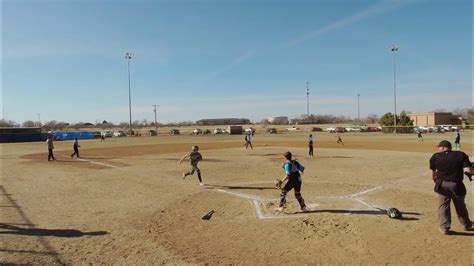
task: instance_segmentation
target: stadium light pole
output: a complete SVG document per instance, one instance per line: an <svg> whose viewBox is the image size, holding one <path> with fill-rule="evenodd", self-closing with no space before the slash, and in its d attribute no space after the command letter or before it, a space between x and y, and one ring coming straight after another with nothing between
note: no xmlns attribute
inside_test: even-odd
<svg viewBox="0 0 474 266"><path fill-rule="evenodd" d="M358 92L357 96L358 106L358 122L360 125L360 120L361 122L360 117L360 95Z"/></svg>
<svg viewBox="0 0 474 266"><path fill-rule="evenodd" d="M309 119L309 93L310 95L309 88L309 81L306 82L307 94L306 92L307 96L307 116Z"/></svg>
<svg viewBox="0 0 474 266"><path fill-rule="evenodd" d="M397 114L396 105L396 59L395 55L398 50L398 46L396 45L392 45L391 50L393 54L393 75L394 81L393 85L394 91L394 133L396 133L397 122L396 119Z"/></svg>
<svg viewBox="0 0 474 266"><path fill-rule="evenodd" d="M157 106L160 106L158 105L154 104L156 105L152 105L154 106L154 110L155 124L155 130L158 134L157 121Z"/></svg>
<svg viewBox="0 0 474 266"><path fill-rule="evenodd" d="M126 60L127 58L128 68L128 80L129 98L129 135L132 135L132 123L131 106L131 98L130 73L130 61L134 55L131 53L127 52L125 56Z"/></svg>

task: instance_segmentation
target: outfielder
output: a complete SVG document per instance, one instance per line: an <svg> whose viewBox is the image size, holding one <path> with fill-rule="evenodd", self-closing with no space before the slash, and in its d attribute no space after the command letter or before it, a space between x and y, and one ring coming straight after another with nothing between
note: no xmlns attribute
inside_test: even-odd
<svg viewBox="0 0 474 266"><path fill-rule="evenodd" d="M73 148L74 152L71 156L72 159L74 155L76 155L78 159L79 157L79 149L78 149L80 146L78 140L78 138L75 138L75 143L74 141Z"/></svg>
<svg viewBox="0 0 474 266"><path fill-rule="evenodd" d="M252 142L252 136L250 132L246 134L245 137L245 148L248 149L249 145L251 149L253 149Z"/></svg>
<svg viewBox="0 0 474 266"><path fill-rule="evenodd" d="M203 160L202 159L202 155L198 152L199 148L198 146L192 146L192 151L184 156L179 162L180 164L184 159L189 158L190 158L190 163L192 168L190 172L183 173L183 179L184 179L189 175L193 175L195 171L196 173L197 171L198 178L201 186L203 185L201 176L201 172L197 165L199 161Z"/></svg>
<svg viewBox="0 0 474 266"><path fill-rule="evenodd" d="M304 171L305 167L295 160L292 160L292 155L289 151L284 154L284 156L287 160L283 166L284 170L286 174L284 178L277 183L277 187L282 189L281 190L279 207L274 210L282 212L286 206L286 196L288 192L294 189L295 193L295 197L300 205L301 210L304 212L308 211L304 202L304 200L300 193L301 189L302 182L301 177ZM281 188L282 185L286 180L287 182L283 188Z"/></svg>
<svg viewBox="0 0 474 266"><path fill-rule="evenodd" d="M336 132L336 139L337 137L336 143L341 144L344 146L344 144L340 135L338 135L340 134Z"/></svg>

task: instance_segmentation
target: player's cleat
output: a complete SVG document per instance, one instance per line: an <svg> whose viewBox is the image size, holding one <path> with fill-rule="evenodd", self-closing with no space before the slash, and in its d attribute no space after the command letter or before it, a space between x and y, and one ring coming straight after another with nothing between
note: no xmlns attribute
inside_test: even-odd
<svg viewBox="0 0 474 266"><path fill-rule="evenodd" d="M466 226L465 226L464 230L467 231L474 231L474 229L472 223L470 225Z"/></svg>
<svg viewBox="0 0 474 266"><path fill-rule="evenodd" d="M439 231L444 235L450 235L451 231L448 229L443 228L439 227Z"/></svg>
<svg viewBox="0 0 474 266"><path fill-rule="evenodd" d="M201 183L200 182L200 186L203 186L205 184Z"/></svg>
<svg viewBox="0 0 474 266"><path fill-rule="evenodd" d="M303 212L309 212L309 211L306 206L304 207L302 207L301 210Z"/></svg>
<svg viewBox="0 0 474 266"><path fill-rule="evenodd" d="M280 207L273 209L278 212L283 212L285 208L286 207Z"/></svg>
<svg viewBox="0 0 474 266"><path fill-rule="evenodd" d="M186 178L186 175L187 177L186 173L184 173L182 174L183 180Z"/></svg>

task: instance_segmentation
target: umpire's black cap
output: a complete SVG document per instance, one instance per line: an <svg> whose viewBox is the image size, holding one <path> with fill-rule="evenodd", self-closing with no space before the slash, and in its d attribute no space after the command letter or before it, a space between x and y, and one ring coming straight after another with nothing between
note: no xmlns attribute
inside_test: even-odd
<svg viewBox="0 0 474 266"><path fill-rule="evenodd" d="M449 149L453 148L452 147L451 143L450 142L446 140L442 140L438 145L437 147L445 147Z"/></svg>

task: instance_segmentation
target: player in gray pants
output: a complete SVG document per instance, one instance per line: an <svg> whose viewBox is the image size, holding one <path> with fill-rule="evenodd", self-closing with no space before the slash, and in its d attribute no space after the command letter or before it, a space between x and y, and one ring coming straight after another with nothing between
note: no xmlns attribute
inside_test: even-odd
<svg viewBox="0 0 474 266"><path fill-rule="evenodd" d="M191 171L184 173L183 174L183 179L184 179L189 175L193 175L195 171L196 173L197 171L198 178L201 186L203 185L201 176L201 172L197 165L202 159L202 155L198 152L199 148L198 146L192 146L192 151L184 156L179 162L180 164L185 158L190 158L191 170Z"/></svg>

